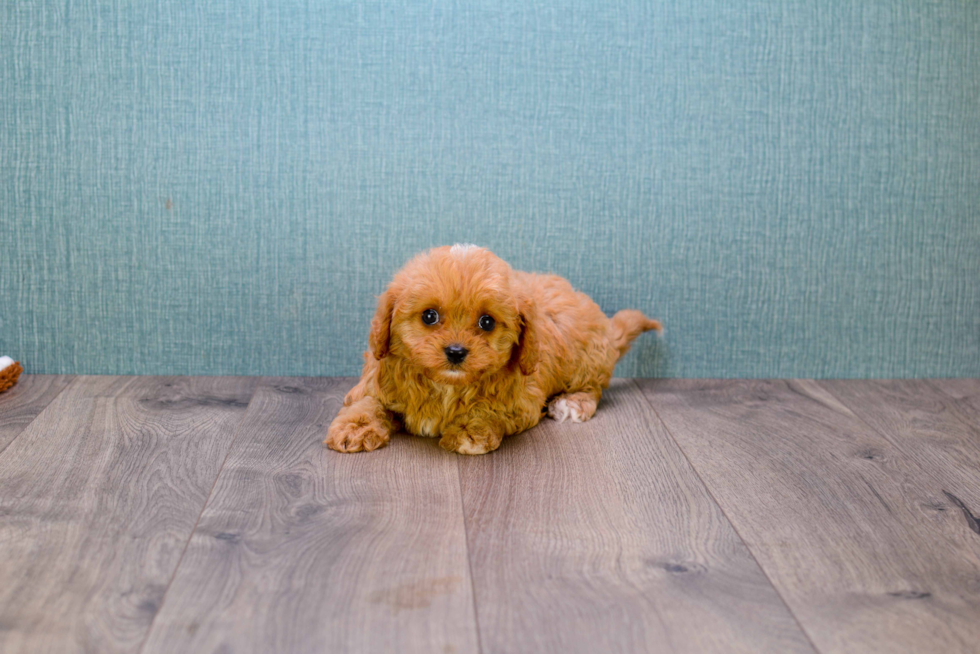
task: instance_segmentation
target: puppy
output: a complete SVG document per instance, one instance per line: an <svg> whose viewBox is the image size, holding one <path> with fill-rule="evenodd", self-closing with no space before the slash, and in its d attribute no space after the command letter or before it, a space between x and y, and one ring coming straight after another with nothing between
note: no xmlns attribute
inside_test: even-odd
<svg viewBox="0 0 980 654"><path fill-rule="evenodd" d="M415 257L395 277L377 304L360 382L345 396L344 405L329 427L325 445L342 452L370 451L384 446L401 426L414 435L440 438L440 447L463 454L481 454L497 449L503 437L535 427L545 412L558 421L584 422L594 415L603 390L607 388L615 365L637 335L650 329L661 331L661 324L634 310L622 310L610 320L588 296L577 291L562 277L519 272L486 249L468 244L436 248Z"/></svg>

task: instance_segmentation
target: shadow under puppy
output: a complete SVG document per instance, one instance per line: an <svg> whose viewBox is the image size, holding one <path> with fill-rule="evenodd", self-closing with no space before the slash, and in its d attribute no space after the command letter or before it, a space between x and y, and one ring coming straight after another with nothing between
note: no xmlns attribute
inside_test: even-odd
<svg viewBox="0 0 980 654"><path fill-rule="evenodd" d="M361 380L345 397L344 405L330 426L325 444L341 452L369 451L384 446L401 426L414 435L440 438L440 447L464 454L481 454L497 449L503 437L534 427L542 419L544 407L553 419L580 422L591 419L616 364L635 337L646 330L661 330L660 323L634 310L622 310L609 320L594 302L559 276L518 272L488 250L470 244L435 248L413 258L395 277L380 299L372 324Z"/></svg>

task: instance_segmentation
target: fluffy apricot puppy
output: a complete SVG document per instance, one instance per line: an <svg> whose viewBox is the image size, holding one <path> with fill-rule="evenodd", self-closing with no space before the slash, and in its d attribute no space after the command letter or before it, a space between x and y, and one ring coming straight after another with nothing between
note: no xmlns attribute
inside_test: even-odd
<svg viewBox="0 0 980 654"><path fill-rule="evenodd" d="M330 426L325 444L341 452L371 451L385 445L401 425L412 434L439 438L441 447L464 454L481 454L497 449L503 437L535 427L545 413L557 420L586 421L594 415L603 390L608 386L615 365L637 335L648 330L661 330L660 323L634 310L622 310L610 320L588 296L576 291L563 277L518 272L489 251L469 244L435 248L412 259L395 277L380 299L372 322L361 380L347 395L340 411Z"/></svg>

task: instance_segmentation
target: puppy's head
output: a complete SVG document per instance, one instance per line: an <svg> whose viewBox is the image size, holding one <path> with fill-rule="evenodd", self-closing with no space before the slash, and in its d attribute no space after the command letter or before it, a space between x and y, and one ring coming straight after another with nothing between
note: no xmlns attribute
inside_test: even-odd
<svg viewBox="0 0 980 654"><path fill-rule="evenodd" d="M464 385L515 362L524 374L530 374L536 363L536 342L533 329L533 305L513 280L513 272L508 264L485 249L470 245L456 245L433 249L414 258L398 273L380 299L369 339L372 352L378 360L391 355L419 367L430 378L441 383Z"/></svg>

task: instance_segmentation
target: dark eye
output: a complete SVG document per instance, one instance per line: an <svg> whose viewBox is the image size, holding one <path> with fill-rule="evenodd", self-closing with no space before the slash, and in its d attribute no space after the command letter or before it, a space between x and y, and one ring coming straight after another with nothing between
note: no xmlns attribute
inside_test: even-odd
<svg viewBox="0 0 980 654"><path fill-rule="evenodd" d="M478 324L481 329L485 331L489 332L493 330L495 326L495 321L490 315L484 315L480 317Z"/></svg>
<svg viewBox="0 0 980 654"><path fill-rule="evenodd" d="M437 323L439 319L439 316L438 312L432 309L428 309L422 312L422 321L427 325L433 325Z"/></svg>

